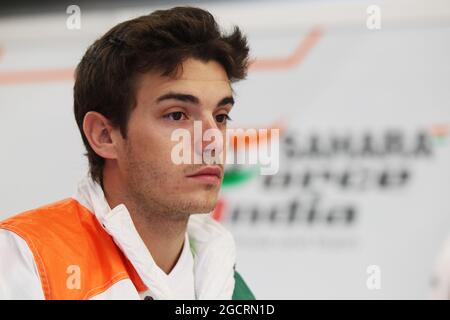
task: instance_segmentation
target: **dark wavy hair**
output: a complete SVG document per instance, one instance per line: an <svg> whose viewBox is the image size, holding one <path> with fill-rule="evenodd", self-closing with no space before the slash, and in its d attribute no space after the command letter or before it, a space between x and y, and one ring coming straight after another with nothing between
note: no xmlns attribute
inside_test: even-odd
<svg viewBox="0 0 450 320"><path fill-rule="evenodd" d="M89 111L99 112L111 121L112 125L119 127L123 137L127 138L127 125L130 113L136 105L135 96L136 81L139 74L154 71L166 76L175 76L184 60L194 58L207 62L213 60L221 64L225 70L231 82L244 79L247 73L249 49L246 38L236 26L230 34L223 34L213 16L207 11L193 7L175 7L168 10L161 10L118 24L91 45L87 50L76 69L74 91L74 113L87 153L92 178L101 184L105 160L94 152L88 142L82 128L84 116Z"/></svg>

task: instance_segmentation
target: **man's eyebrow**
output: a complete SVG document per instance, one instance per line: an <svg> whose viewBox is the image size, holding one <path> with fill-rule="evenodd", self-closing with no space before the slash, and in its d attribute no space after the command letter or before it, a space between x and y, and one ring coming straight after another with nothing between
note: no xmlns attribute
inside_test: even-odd
<svg viewBox="0 0 450 320"><path fill-rule="evenodd" d="M193 95L189 94L179 93L173 92L169 92L169 93L162 95L155 100L159 103L165 100L176 100L184 102L188 102L194 104L200 104L200 102L199 98ZM235 102L233 97L232 96L228 96L221 99L217 105L217 107L219 107L224 106L229 104L234 105Z"/></svg>
<svg viewBox="0 0 450 320"><path fill-rule="evenodd" d="M224 98L217 104L217 108L218 107L224 106L229 104L232 106L233 106L235 102L233 97L232 96L228 96Z"/></svg>

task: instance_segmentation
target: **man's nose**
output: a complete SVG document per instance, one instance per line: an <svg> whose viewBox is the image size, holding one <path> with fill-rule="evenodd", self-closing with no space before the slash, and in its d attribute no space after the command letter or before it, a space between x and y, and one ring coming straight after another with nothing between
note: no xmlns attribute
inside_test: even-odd
<svg viewBox="0 0 450 320"><path fill-rule="evenodd" d="M209 155L213 157L219 156L223 152L224 140L223 133L219 128L214 116L210 114L209 116L205 116L200 120L201 128L201 137L195 137L196 141L194 145L195 145L195 152L203 157Z"/></svg>

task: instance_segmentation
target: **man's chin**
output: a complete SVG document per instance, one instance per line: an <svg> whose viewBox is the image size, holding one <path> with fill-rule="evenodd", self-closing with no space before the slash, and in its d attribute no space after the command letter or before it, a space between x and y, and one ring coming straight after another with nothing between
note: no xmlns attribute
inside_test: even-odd
<svg viewBox="0 0 450 320"><path fill-rule="evenodd" d="M196 205L194 202L191 208L191 213L194 214L203 214L212 212L215 208L217 201L216 197L215 199L214 197L214 201L208 201L206 204L204 200L202 201L200 200Z"/></svg>
<svg viewBox="0 0 450 320"><path fill-rule="evenodd" d="M192 209L192 214L203 214L212 212L214 210L216 203L216 201L215 200L213 204L204 205L204 204L198 206L194 206Z"/></svg>
<svg viewBox="0 0 450 320"><path fill-rule="evenodd" d="M218 201L218 197L219 193L210 191L206 192L204 190L200 191L196 190L196 191L191 190L190 192L182 193L180 191L178 198L172 200L171 204L167 203L169 207L171 205L176 212L182 212L188 214L200 214L209 213L213 211Z"/></svg>

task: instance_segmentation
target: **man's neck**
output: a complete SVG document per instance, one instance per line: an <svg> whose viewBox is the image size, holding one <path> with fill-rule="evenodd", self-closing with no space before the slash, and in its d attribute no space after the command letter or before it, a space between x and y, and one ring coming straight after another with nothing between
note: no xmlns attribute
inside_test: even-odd
<svg viewBox="0 0 450 320"><path fill-rule="evenodd" d="M187 219L179 219L175 220L166 218L162 215L144 212L144 213L131 209L130 214L134 224L138 232L151 254L157 265L168 275L178 260L183 248L187 224Z"/></svg>
<svg viewBox="0 0 450 320"><path fill-rule="evenodd" d="M151 209L145 209L139 204L127 195L126 191L117 186L122 185L108 176L104 176L103 183L103 188L106 199L111 209L120 204L124 204L127 208L137 231L153 258L156 264L168 275L176 264L183 248L188 219L188 216L181 216L175 217L173 215L161 213Z"/></svg>

